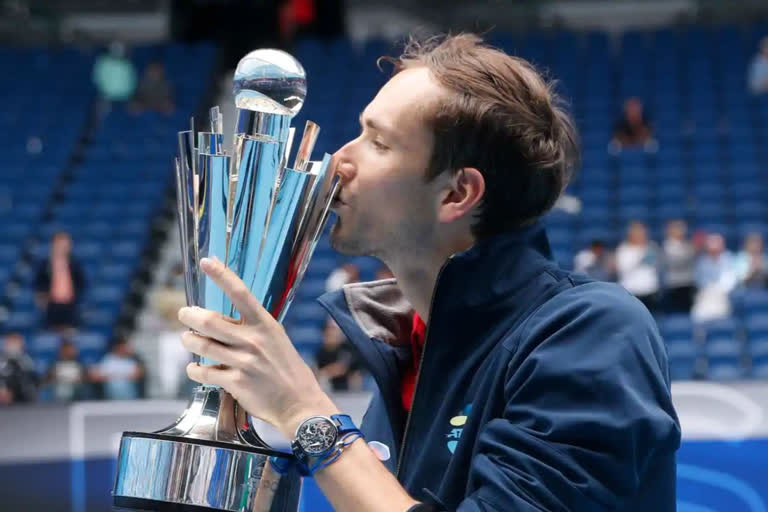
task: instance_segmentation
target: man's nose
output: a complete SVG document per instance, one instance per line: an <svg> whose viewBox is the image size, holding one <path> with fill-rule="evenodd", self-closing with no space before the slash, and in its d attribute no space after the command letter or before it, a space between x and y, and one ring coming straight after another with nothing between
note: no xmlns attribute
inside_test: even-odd
<svg viewBox="0 0 768 512"><path fill-rule="evenodd" d="M347 182L351 180L354 176L356 171L356 167L349 155L348 149L349 143L335 153L333 157L334 161L334 168L342 181Z"/></svg>

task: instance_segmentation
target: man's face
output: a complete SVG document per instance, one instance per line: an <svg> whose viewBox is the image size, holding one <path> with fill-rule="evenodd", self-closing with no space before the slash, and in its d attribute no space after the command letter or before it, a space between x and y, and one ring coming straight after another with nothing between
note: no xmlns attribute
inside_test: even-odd
<svg viewBox="0 0 768 512"><path fill-rule="evenodd" d="M333 207L338 217L331 234L332 246L342 253L378 256L430 243L437 223L438 189L440 179L427 183L425 178L434 143L433 133L425 119L434 100L446 93L433 79L425 67L403 70L385 84L361 115L361 134L341 148L335 155L338 171L341 178L341 188Z"/></svg>
<svg viewBox="0 0 768 512"><path fill-rule="evenodd" d="M12 356L15 356L23 353L25 344L24 338L21 335L14 333L7 335L3 348L5 353Z"/></svg>

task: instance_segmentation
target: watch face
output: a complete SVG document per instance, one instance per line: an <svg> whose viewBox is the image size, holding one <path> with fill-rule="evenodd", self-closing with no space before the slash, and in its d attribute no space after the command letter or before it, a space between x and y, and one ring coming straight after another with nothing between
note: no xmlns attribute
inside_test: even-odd
<svg viewBox="0 0 768 512"><path fill-rule="evenodd" d="M332 448L337 438L337 429L334 423L326 417L312 417L302 423L297 432L297 441L308 455L319 455L323 454Z"/></svg>

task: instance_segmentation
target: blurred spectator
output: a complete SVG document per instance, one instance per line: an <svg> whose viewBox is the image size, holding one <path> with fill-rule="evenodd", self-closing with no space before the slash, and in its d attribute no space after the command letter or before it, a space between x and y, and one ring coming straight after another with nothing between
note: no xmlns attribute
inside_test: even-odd
<svg viewBox="0 0 768 512"><path fill-rule="evenodd" d="M583 249L577 253L574 259L574 270L585 274L595 279L602 281L614 281L616 278L616 272L614 256L610 251L606 249L604 243L600 240L593 240L588 248Z"/></svg>
<svg viewBox="0 0 768 512"><path fill-rule="evenodd" d="M86 395L86 371L84 366L78 359L78 351L74 344L70 341L65 339L62 342L59 349L58 359L53 363L46 376L45 382L52 386L55 400L60 401L69 401L83 399Z"/></svg>
<svg viewBox="0 0 768 512"><path fill-rule="evenodd" d="M133 96L137 82L136 70L131 60L127 58L127 53L125 45L118 41L111 43L107 52L103 53L96 58L92 74L92 79L100 96L102 102L100 115L108 112L111 102L127 101Z"/></svg>
<svg viewBox="0 0 768 512"><path fill-rule="evenodd" d="M377 270L375 276L375 280L382 280L394 278L394 274L391 271L387 266L382 264Z"/></svg>
<svg viewBox="0 0 768 512"><path fill-rule="evenodd" d="M648 240L647 229L643 223L635 221L630 224L628 231L627 239L618 246L616 253L616 263L619 282L622 286L635 296L651 311L656 310L658 304L659 284L658 268L659 258L658 249L654 243Z"/></svg>
<svg viewBox="0 0 768 512"><path fill-rule="evenodd" d="M327 279L325 285L326 292L329 292L337 290L350 283L357 282L360 280L360 273L358 267L352 263L347 263L342 265L333 271L331 273Z"/></svg>
<svg viewBox="0 0 768 512"><path fill-rule="evenodd" d="M152 296L152 309L163 320L162 325L156 336L158 364L156 368L156 374L152 377L159 383L158 392L159 396L175 398L186 395L188 390L184 388L196 385L186 377L186 365L193 360L191 355L180 342L181 336L186 329L178 320L178 310L186 305L186 299L183 289L183 266L179 265L172 268L165 288L158 291ZM177 272L180 267L181 271L180 279Z"/></svg>
<svg viewBox="0 0 768 512"><path fill-rule="evenodd" d="M153 61L147 67L143 74L130 106L133 113L141 113L145 111L153 111L168 114L172 114L175 108L173 91L172 86L166 75L165 69L161 61Z"/></svg>
<svg viewBox="0 0 768 512"><path fill-rule="evenodd" d="M653 131L649 121L644 111L643 103L636 96L625 100L623 114L614 127L613 138L611 142L611 149L619 152L622 148L641 147L648 151L655 151L657 147L657 143L653 138Z"/></svg>
<svg viewBox="0 0 768 512"><path fill-rule="evenodd" d="M760 51L754 57L750 66L748 78L748 83L750 91L754 94L763 94L768 93L768 37L764 37L760 44Z"/></svg>
<svg viewBox="0 0 768 512"><path fill-rule="evenodd" d="M145 374L144 365L136 355L132 345L120 337L112 346L110 351L90 372L91 379L95 382L101 383L103 387L104 397L111 400L128 400L141 398L141 382Z"/></svg>
<svg viewBox="0 0 768 512"><path fill-rule="evenodd" d="M686 223L681 220L674 220L667 223L666 237L663 243L663 256L665 299L665 312L690 313L695 293L694 276L696 264L696 251L692 243L686 239L687 229Z"/></svg>
<svg viewBox="0 0 768 512"><path fill-rule="evenodd" d="M698 289L692 310L692 316L698 321L707 321L729 316L731 312L729 296L737 281L733 257L726 249L723 236L719 234L708 234L706 242L706 252L700 256L696 266L695 277Z"/></svg>
<svg viewBox="0 0 768 512"><path fill-rule="evenodd" d="M362 390L363 384L362 366L357 355L338 326L332 319L328 319L323 334L323 343L315 355L318 371L318 376L321 382L327 382L332 391L357 391Z"/></svg>
<svg viewBox="0 0 768 512"><path fill-rule="evenodd" d="M0 405L4 405L16 403L33 402L36 398L38 381L34 363L25 350L25 339L20 333L11 333L6 335L0 356Z"/></svg>
<svg viewBox="0 0 768 512"><path fill-rule="evenodd" d="M749 287L765 287L768 280L768 260L764 248L763 236L757 233L752 233L745 238L743 250L736 257L735 265L736 267L736 276L739 283Z"/></svg>
<svg viewBox="0 0 768 512"><path fill-rule="evenodd" d="M85 285L84 273L80 265L72 256L72 241L68 233L60 232L54 234L51 242L49 258L41 263L36 276L36 302L45 315L45 327L68 335L78 324L78 301L83 293Z"/></svg>

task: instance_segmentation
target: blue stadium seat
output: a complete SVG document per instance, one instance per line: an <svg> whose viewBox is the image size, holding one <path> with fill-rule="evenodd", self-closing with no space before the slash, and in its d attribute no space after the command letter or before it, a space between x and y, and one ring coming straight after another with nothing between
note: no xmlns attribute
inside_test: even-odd
<svg viewBox="0 0 768 512"><path fill-rule="evenodd" d="M668 354L670 378L673 380L689 380L694 378L698 375L697 364L697 352L695 348L692 344L681 344L671 345L667 348Z"/></svg>

